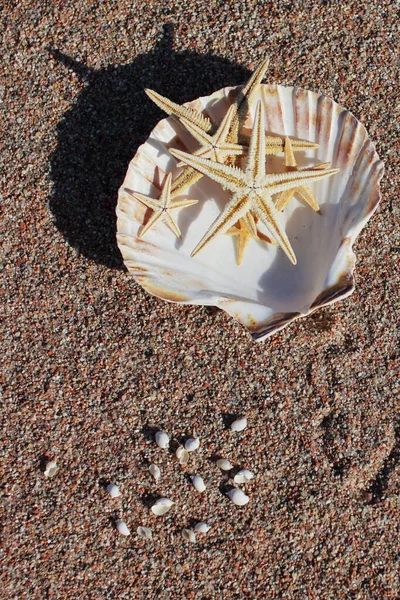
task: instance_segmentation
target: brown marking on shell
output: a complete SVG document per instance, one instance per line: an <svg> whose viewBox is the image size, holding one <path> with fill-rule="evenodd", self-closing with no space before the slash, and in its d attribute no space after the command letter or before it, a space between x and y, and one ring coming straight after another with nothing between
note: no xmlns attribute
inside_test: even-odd
<svg viewBox="0 0 400 600"><path fill-rule="evenodd" d="M307 91L303 89L299 88L293 88L294 109L295 127L296 136L305 139L309 139L310 133L310 120L309 99L309 95ZM304 105L307 105L307 110L304 110Z"/></svg>
<svg viewBox="0 0 400 600"><path fill-rule="evenodd" d="M146 278L140 284L150 293L165 300L178 303L187 302L190 298L181 292L171 290L164 287L155 283Z"/></svg>
<svg viewBox="0 0 400 600"><path fill-rule="evenodd" d="M275 85L263 84L261 87L261 98L266 106L268 106L268 110L266 112L266 131L270 131L277 134L282 135L286 133L283 118L283 111L279 96L278 87Z"/></svg>
<svg viewBox="0 0 400 600"><path fill-rule="evenodd" d="M354 291L354 279L351 273L343 273L335 284L326 289L321 292L310 306L310 310L318 308L331 303L337 300L341 297L349 295Z"/></svg>
<svg viewBox="0 0 400 600"><path fill-rule="evenodd" d="M259 326L257 330L250 332L254 340L257 340L266 336L270 335L274 332L282 328L292 321L296 319L302 315L298 312L293 312L289 313L279 313L275 315Z"/></svg>

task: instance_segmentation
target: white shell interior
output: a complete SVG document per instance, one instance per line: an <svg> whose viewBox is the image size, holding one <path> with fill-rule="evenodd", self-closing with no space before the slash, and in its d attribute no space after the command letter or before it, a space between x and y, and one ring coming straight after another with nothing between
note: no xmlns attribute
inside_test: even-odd
<svg viewBox="0 0 400 600"><path fill-rule="evenodd" d="M383 166L365 129L352 114L325 96L300 89L275 85L261 85L260 97L266 108L266 134L278 135L317 142L320 148L295 154L298 165L302 167L320 162L331 162L341 173L309 185L310 189L320 206L320 215L294 197L281 214L281 220L297 257L297 265L292 265L281 249L261 241L251 240L246 248L242 265L236 263L236 237L224 235L218 237L192 259L190 253L227 202L229 195L217 184L206 177L190 187L182 196L199 200L198 204L173 212L183 236L183 241L178 240L166 225L159 222L139 240L138 233L150 214L148 209L125 192L124 187L158 198L166 173L172 171L174 179L181 170L168 151L169 147L192 151L198 147L190 134L171 117L160 121L132 160L119 194L117 210L117 239L126 267L146 290L166 300L184 303L219 306L247 327L257 341L263 339L295 319L351 293L354 287L352 274L355 261L352 244L380 201L379 182L383 172ZM195 100L189 105L198 110L204 110L213 121L220 122L231 102L231 88L225 88L209 96ZM281 154L267 159L267 172L286 171ZM250 130L255 108L254 103L244 127Z"/></svg>

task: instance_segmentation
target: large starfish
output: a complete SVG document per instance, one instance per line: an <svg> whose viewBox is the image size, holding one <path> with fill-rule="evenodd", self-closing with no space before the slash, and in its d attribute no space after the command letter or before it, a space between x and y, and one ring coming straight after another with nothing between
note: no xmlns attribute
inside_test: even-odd
<svg viewBox="0 0 400 600"><path fill-rule="evenodd" d="M298 187L283 191L274 205L278 211L282 210L292 198L295 194L305 201L314 211L319 212L319 206L317 202L308 187L304 185ZM285 137L285 165L289 171L304 171L304 169L299 168L294 155L292 142L289 137ZM314 171L315 170L323 170L330 167L330 163L321 163L312 167L308 167L308 170Z"/></svg>
<svg viewBox="0 0 400 600"><path fill-rule="evenodd" d="M261 232L257 230L256 225L258 219L257 215L255 218L250 212L243 217L232 227L225 234L238 237L238 245L237 264L241 266L243 259L245 250L249 241L253 239L260 241L261 240L277 246L276 242Z"/></svg>
<svg viewBox="0 0 400 600"><path fill-rule="evenodd" d="M194 157L187 153L176 150L170 150L171 154L180 160L220 183L222 187L232 192L233 196L222 212L213 223L190 255L194 256L219 234L223 234L233 225L250 211L256 214L287 255L293 264L297 262L294 252L280 221L280 216L272 200L272 195L294 187L298 187L310 181L315 181L337 173L337 169L327 170L323 172L313 171L295 172L275 174L266 174L265 121L263 103L259 102L257 106L255 120L250 142L246 167L244 171L234 166L223 165L209 159Z"/></svg>
<svg viewBox="0 0 400 600"><path fill-rule="evenodd" d="M152 198L137 192L134 192L128 188L124 188L124 191L154 211L153 215L149 219L145 226L142 229L138 237L141 238L156 222L160 220L164 221L167 225L179 239L183 239L178 226L169 213L169 211L177 208L181 208L192 205L198 202L198 200L171 200L171 182L172 174L168 173L164 184L162 188L160 196L158 200Z"/></svg>

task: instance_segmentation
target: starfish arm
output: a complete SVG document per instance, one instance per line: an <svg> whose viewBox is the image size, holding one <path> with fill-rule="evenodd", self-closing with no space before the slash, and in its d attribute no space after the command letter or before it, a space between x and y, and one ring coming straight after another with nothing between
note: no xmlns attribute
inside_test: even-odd
<svg viewBox="0 0 400 600"><path fill-rule="evenodd" d="M284 148L285 158L285 166L292 167L297 167L297 163L294 155L293 148L291 141L289 137L285 137L285 144Z"/></svg>
<svg viewBox="0 0 400 600"><path fill-rule="evenodd" d="M268 194L264 194L261 196L257 194L256 199L253 203L253 209L264 224L279 244L293 264L297 263L295 255L288 238L279 221L279 214L274 205L271 198Z"/></svg>
<svg viewBox="0 0 400 600"><path fill-rule="evenodd" d="M198 200L183 199L181 200L172 200L169 206L170 209L174 209L187 207L195 204L198 203Z"/></svg>
<svg viewBox="0 0 400 600"><path fill-rule="evenodd" d="M296 188L292 188L292 189L284 191L281 193L275 204L275 208L279 211L286 207L286 206L292 198L296 190Z"/></svg>
<svg viewBox="0 0 400 600"><path fill-rule="evenodd" d="M248 243L252 236L247 233L249 232L245 231L239 236L237 263L239 265L241 265L243 260L245 250L248 244Z"/></svg>
<svg viewBox="0 0 400 600"><path fill-rule="evenodd" d="M304 151L312 149L316 149L320 146L317 143L309 141L292 139L293 138L289 138L293 149L293 151Z"/></svg>
<svg viewBox="0 0 400 600"><path fill-rule="evenodd" d="M325 163L320 163L311 167L301 167L300 166L299 171L310 170L323 170L328 169L331 167L331 163L329 162L323 162Z"/></svg>
<svg viewBox="0 0 400 600"><path fill-rule="evenodd" d="M231 128L233 118L234 118L237 109L235 105L231 105L228 110L226 114L222 120L216 132L213 137L215 145L221 145L225 143L228 137L229 132Z"/></svg>
<svg viewBox="0 0 400 600"><path fill-rule="evenodd" d="M236 143L239 139L240 126L246 117L249 106L253 99L255 91L257 90L265 74L269 64L269 59L264 59L258 66L247 82L238 94L233 105L236 107L235 114L230 129L228 140Z"/></svg>
<svg viewBox="0 0 400 600"><path fill-rule="evenodd" d="M190 167L186 167L179 175L172 185L171 192L171 198L174 198L180 195L188 188L199 180L203 175L203 174Z"/></svg>
<svg viewBox="0 0 400 600"><path fill-rule="evenodd" d="M265 176L265 159L266 155L265 146L265 116L263 104L260 101L257 106L253 128L247 157L246 172L255 181L263 180Z"/></svg>
<svg viewBox="0 0 400 600"><path fill-rule="evenodd" d="M197 124L192 122L186 118L181 118L180 121L182 124L201 145L202 146L207 146L212 144L213 140L213 136L209 135L203 128L198 126Z"/></svg>
<svg viewBox="0 0 400 600"><path fill-rule="evenodd" d="M297 195L311 207L314 211L318 212L319 210L319 206L311 192L306 186L300 186L299 188L295 188L295 189L294 193Z"/></svg>
<svg viewBox="0 0 400 600"><path fill-rule="evenodd" d="M314 171L310 170L306 171L298 171L286 173L274 174L266 175L262 183L262 184L265 189L266 193L273 194L277 193L315 181L317 181L326 177L333 175L339 171L339 169L331 169L323 171Z"/></svg>
<svg viewBox="0 0 400 600"><path fill-rule="evenodd" d="M257 230L255 220L251 212L250 211L243 217L242 221L244 226L247 230L253 237L257 237Z"/></svg>
<svg viewBox="0 0 400 600"><path fill-rule="evenodd" d="M182 239L182 236L178 226L173 219L169 213L165 211L163 214L163 219L166 224L179 239Z"/></svg>
<svg viewBox="0 0 400 600"><path fill-rule="evenodd" d="M154 210L159 210L160 208L160 202L158 199L154 199L152 198L137 192L134 192L125 188L124 192L125 191L130 195L131 195L137 200L144 204L149 208L153 209Z"/></svg>
<svg viewBox="0 0 400 600"><path fill-rule="evenodd" d="M194 156L190 154L177 150L170 150L170 153L176 158L199 171L203 174L218 182L223 187L233 192L237 192L239 188L243 188L247 183L247 178L244 172L237 167L225 165L203 158Z"/></svg>
<svg viewBox="0 0 400 600"><path fill-rule="evenodd" d="M173 173L169 172L166 178L162 188L159 200L162 207L166 208L169 206L171 198L170 199L172 174Z"/></svg>
<svg viewBox="0 0 400 600"><path fill-rule="evenodd" d="M149 89L144 89L149 98L160 108L168 114L181 119L182 117L197 125L205 131L210 131L213 126L210 120L202 115L198 112L188 107L179 105L179 104L173 102L154 91Z"/></svg>
<svg viewBox="0 0 400 600"><path fill-rule="evenodd" d="M163 214L162 210L158 210L158 211L153 213L150 217L146 224L138 235L139 238L143 237L143 236L156 222L160 220Z"/></svg>
<svg viewBox="0 0 400 600"><path fill-rule="evenodd" d="M218 235L224 233L230 229L239 219L245 215L249 208L249 199L247 195L243 195L235 194L225 207L223 211L212 224L206 233L194 249L191 255L193 257Z"/></svg>

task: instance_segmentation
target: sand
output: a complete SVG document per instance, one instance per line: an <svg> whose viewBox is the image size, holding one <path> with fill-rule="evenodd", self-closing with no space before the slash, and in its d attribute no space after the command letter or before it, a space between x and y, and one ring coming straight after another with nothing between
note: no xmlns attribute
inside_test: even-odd
<svg viewBox="0 0 400 600"><path fill-rule="evenodd" d="M400 490L399 349L396 345L396 323L399 319L398 145L399 131L399 6L397 2L222 2L217 0L78 2L8 2L3 5L0 77L3 323L2 429L3 497L2 597L8 599L125 599L133 600L396 599L400 597ZM269 81L325 93L350 110L365 125L385 165L381 205L357 241L356 292L346 300L295 323L258 345L241 326L217 309L170 304L149 295L126 273L115 240L115 198L130 159L163 114L144 95L147 86L182 103L224 86L242 84L258 61L270 55ZM233 505L225 495L226 483L214 460L221 456L256 473L245 488L251 500L244 508ZM153 442L158 427L180 441L197 432L202 444L184 470ZM181 532L201 519L213 527L192 545L183 539ZM148 508L159 495L177 502L165 517L155 517ZM228 429L233 416L247 415L249 426L240 434ZM187 478L192 472L204 476L207 492L197 494ZM60 466L54 478L46 478L42 470L50 458ZM124 519L132 533L127 538L116 532L115 519ZM145 541L135 534L139 525L152 528L153 541ZM113 500L104 489L110 481L120 486L122 496ZM147 471L153 461L163 473L156 484Z"/></svg>

